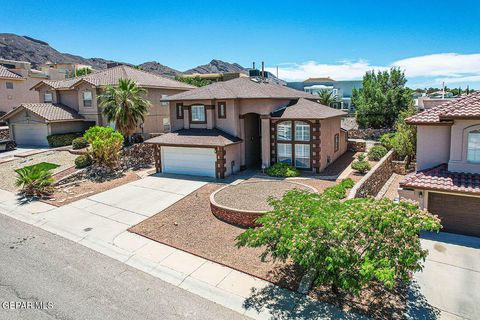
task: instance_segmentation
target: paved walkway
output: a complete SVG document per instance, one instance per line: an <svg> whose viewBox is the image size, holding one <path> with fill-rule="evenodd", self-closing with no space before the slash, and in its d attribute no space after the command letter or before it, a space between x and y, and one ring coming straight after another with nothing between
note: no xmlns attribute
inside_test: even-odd
<svg viewBox="0 0 480 320"><path fill-rule="evenodd" d="M156 214L202 186L208 182L193 178L180 178L150 176L145 178L64 206L59 208L40 202L20 204L15 194L0 189L0 212L78 243L129 265L172 284L250 317L258 319L283 318L309 319L314 318L339 319L362 319L361 316L346 313L331 306L273 285L265 281L185 252L126 231L130 227L147 218Z"/></svg>

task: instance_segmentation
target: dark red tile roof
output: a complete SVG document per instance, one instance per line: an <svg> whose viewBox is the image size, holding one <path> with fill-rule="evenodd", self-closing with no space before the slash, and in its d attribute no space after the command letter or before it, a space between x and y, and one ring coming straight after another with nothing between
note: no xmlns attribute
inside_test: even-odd
<svg viewBox="0 0 480 320"><path fill-rule="evenodd" d="M480 118L480 91L478 91L458 99L448 101L440 105L424 111L406 119L406 122L410 124L438 124L443 122L448 123L453 119L462 118L460 119Z"/></svg>
<svg viewBox="0 0 480 320"><path fill-rule="evenodd" d="M152 138L145 141L145 143L158 144L163 145L193 147L197 146L212 147L221 147L239 143L243 140L218 129L182 129L177 131L176 131Z"/></svg>
<svg viewBox="0 0 480 320"><path fill-rule="evenodd" d="M62 104L44 103L24 103L3 116L1 120L9 119L12 116L21 110L26 109L46 120L54 122L83 120L85 119L83 116L79 115L77 111L70 108Z"/></svg>
<svg viewBox="0 0 480 320"><path fill-rule="evenodd" d="M480 194L480 174L464 173L460 173L448 171L446 163L433 168L420 171L414 174L408 175L405 178L399 185L403 188L422 189L443 191L457 193L461 193Z"/></svg>

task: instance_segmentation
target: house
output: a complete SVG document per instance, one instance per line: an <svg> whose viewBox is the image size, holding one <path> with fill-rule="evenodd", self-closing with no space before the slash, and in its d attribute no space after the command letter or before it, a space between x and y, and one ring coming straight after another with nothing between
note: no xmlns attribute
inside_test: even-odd
<svg viewBox="0 0 480 320"><path fill-rule="evenodd" d="M417 172L406 177L400 184L400 196L418 201L420 206L439 216L442 220L444 231L471 235L480 236L480 91L426 110L407 119L407 123L417 126Z"/></svg>
<svg viewBox="0 0 480 320"><path fill-rule="evenodd" d="M179 77L188 78L194 78L196 77L214 82L222 81L226 81L237 78L242 77L247 77L248 75L244 73L238 72L227 72L223 73L198 73L184 74Z"/></svg>
<svg viewBox="0 0 480 320"><path fill-rule="evenodd" d="M117 86L119 79L132 79L141 87L148 91L146 97L152 105L144 122L138 129L138 133L145 135L170 131L169 102L161 102L162 98L196 88L190 85L122 65L94 73L85 76L61 80L45 80L40 82L33 87L39 97L39 104L19 103L18 107L6 114L2 119L7 121L10 127L10 133L13 139L20 145L35 145L44 146L48 145L47 135L82 131L93 125L110 125L103 116L100 108L97 99L107 85Z"/></svg>
<svg viewBox="0 0 480 320"><path fill-rule="evenodd" d="M77 70L84 69L88 69L92 70L92 66L74 63L65 62L61 63L53 63L48 61L40 66L41 71L47 74L48 74L53 71L55 71L62 75L62 79L64 79L68 78L75 77L76 75Z"/></svg>
<svg viewBox="0 0 480 320"><path fill-rule="evenodd" d="M288 163L301 169L320 172L347 150L346 132L341 129L341 118L346 113L315 102L316 96L256 78L242 77L227 81L215 83L169 97L172 132L145 141L154 145L157 172L187 174L223 178L244 168L265 168L276 162Z"/></svg>
<svg viewBox="0 0 480 320"><path fill-rule="evenodd" d="M43 80L48 80L49 76L31 69L31 64L27 62L0 59L0 114L5 114L22 103L30 103L39 102L38 93L30 90L31 87Z"/></svg>
<svg viewBox="0 0 480 320"><path fill-rule="evenodd" d="M350 111L354 111L354 106L351 101L352 96L352 92L354 88L358 89L362 87L362 80L344 81L336 81L328 77L323 78L309 78L302 82L288 82L287 85L288 87L303 91L310 93L314 95L318 95L320 91L325 90L331 91L338 99L340 101L333 106L336 108L345 109Z"/></svg>

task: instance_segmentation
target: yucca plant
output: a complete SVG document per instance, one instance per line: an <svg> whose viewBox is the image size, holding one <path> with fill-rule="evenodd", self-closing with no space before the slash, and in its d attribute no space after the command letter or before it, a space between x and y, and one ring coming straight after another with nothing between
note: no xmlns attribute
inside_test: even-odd
<svg viewBox="0 0 480 320"><path fill-rule="evenodd" d="M43 169L37 166L32 166L19 169L16 171L18 175L15 184L17 187L21 187L20 193L21 193L28 197L37 197L42 198L49 195L53 194L53 187L52 185L54 181L51 171Z"/></svg>

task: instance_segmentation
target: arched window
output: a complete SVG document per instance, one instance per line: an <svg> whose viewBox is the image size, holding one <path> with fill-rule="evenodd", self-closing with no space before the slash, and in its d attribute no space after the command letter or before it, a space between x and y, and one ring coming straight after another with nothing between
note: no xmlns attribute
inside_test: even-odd
<svg viewBox="0 0 480 320"><path fill-rule="evenodd" d="M476 163L480 163L480 129L476 130L474 130L469 132L468 134L467 153L467 161L469 162Z"/></svg>
<svg viewBox="0 0 480 320"><path fill-rule="evenodd" d="M301 121L295 121L295 141L310 141L310 126L308 123Z"/></svg>
<svg viewBox="0 0 480 320"><path fill-rule="evenodd" d="M292 121L283 121L277 124L277 162L286 163L299 168L304 168L306 169L311 167L311 147L310 124L304 121Z"/></svg>
<svg viewBox="0 0 480 320"><path fill-rule="evenodd" d="M277 126L277 140L284 141L291 141L292 139L292 122L290 121L286 121L279 123Z"/></svg>

